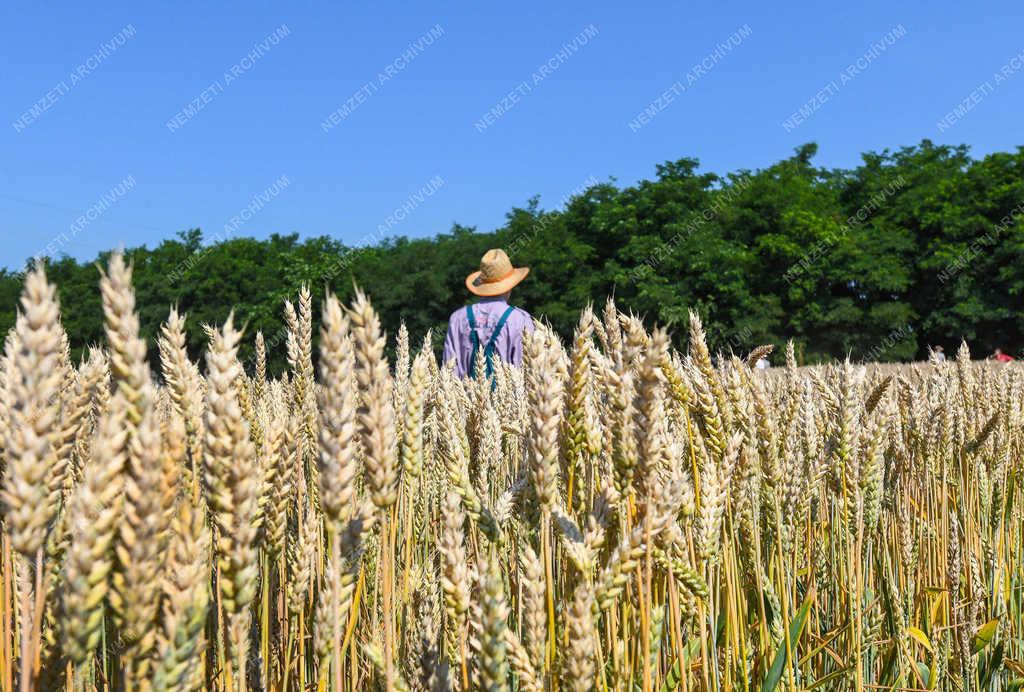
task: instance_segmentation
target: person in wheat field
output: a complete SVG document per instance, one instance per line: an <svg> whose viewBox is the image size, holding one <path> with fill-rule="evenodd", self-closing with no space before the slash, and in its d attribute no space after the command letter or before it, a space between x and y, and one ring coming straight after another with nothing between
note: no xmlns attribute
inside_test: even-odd
<svg viewBox="0 0 1024 692"><path fill-rule="evenodd" d="M455 360L455 371L458 376L475 378L481 374L476 372L478 352L483 351L485 376L492 379L495 357L514 365L520 365L522 360L524 330L533 332L534 326L530 313L509 304L511 290L523 280L530 271L528 267L514 267L503 249L490 249L482 257L479 270L468 275L465 284L470 293L480 298L475 303L458 309L450 316L443 357L444 363Z"/></svg>

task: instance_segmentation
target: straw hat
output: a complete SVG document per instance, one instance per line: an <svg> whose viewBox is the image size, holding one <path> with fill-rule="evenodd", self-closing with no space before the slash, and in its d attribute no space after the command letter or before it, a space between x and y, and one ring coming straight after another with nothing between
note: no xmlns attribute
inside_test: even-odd
<svg viewBox="0 0 1024 692"><path fill-rule="evenodd" d="M473 294L484 297L498 296L510 290L524 279L530 271L528 267L513 267L506 253L501 249L491 249L484 254L480 263L480 270L472 273L467 277L465 282L468 289Z"/></svg>

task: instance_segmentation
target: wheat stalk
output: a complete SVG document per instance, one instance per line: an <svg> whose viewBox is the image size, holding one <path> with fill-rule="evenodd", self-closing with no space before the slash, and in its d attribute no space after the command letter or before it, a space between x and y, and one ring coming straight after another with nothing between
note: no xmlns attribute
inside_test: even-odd
<svg viewBox="0 0 1024 692"><path fill-rule="evenodd" d="M965 344L952 364L893 365L840 363L798 366L795 344L787 344L785 367L756 372L749 366L768 349L712 358L700 319L692 315L687 353L674 350L669 333L607 303L599 319L586 307L567 345L544 323L524 337L524 367L495 362L495 379L459 380L450 363L438 363L429 336L414 357L408 328L399 328L391 371L381 317L359 290L347 311L328 293L314 322L312 294L303 288L286 308L288 371L272 380L277 341L257 335L252 375L243 370L234 320L206 331L205 374L189 358L193 326L174 308L158 333L161 382L151 377L144 334L157 325L139 324L127 260L115 252L100 280L107 345L72 367L80 336L62 329L55 291L40 266L29 270L18 316L0 358L0 460L5 508L0 559L0 687L49 690L356 689L660 689L690 692L756 688L1006 689L1023 657L1024 612L1013 588L1024 556L1021 467L1024 456L1024 368L971 360Z"/></svg>

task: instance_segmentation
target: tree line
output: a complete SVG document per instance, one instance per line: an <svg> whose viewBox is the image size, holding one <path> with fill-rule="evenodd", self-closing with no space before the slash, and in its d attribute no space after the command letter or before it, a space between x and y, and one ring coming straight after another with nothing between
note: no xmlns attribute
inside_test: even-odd
<svg viewBox="0 0 1024 692"><path fill-rule="evenodd" d="M967 146L941 146L926 140L915 146L864 154L857 168L827 169L813 164L817 146L809 143L772 166L722 175L701 171L696 159L685 158L657 165L655 177L625 187L612 180L591 185L557 210L544 210L536 197L510 210L502 227L486 232L457 224L448 232L431 238L395 237L367 247L349 247L326 235L303 240L296 234L274 234L264 241L240 237L206 245L200 229L186 230L152 248L130 248L142 328L155 353L155 338L171 304L188 314L189 346L195 356L204 349L203 323L220 324L232 309L251 335L261 329L272 348L271 368L283 367L283 305L305 284L311 287L317 304L327 286L347 300L357 285L367 291L392 335L403 320L415 340L432 330L435 345L441 344L449 313L470 300L462 282L489 247L506 247L515 263L532 267L531 276L515 290L513 300L569 337L582 306L613 296L620 306L673 330L678 347L684 338L689 309L702 315L712 349L743 354L757 344L794 342L804 362L850 357L856 360L903 361L922 358L933 345L951 351L965 338L977 358L999 347L1017 356L1024 346L1024 148L973 158ZM98 268L107 261L104 255L84 263L65 256L47 259L49 277L59 285L64 321L75 357L103 340ZM14 324L22 273L0 270L0 334Z"/></svg>

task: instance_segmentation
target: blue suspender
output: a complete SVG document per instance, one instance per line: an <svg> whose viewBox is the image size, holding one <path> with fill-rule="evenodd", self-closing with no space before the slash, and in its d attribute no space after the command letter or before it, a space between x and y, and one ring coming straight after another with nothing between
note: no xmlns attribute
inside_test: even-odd
<svg viewBox="0 0 1024 692"><path fill-rule="evenodd" d="M493 378L493 354L496 348L497 340L509 317L515 309L510 305L502 314L484 349L484 354L486 365L486 374L487 378ZM472 346L472 351L469 369L469 376L475 379L476 358L480 345L479 337L476 330L477 326L472 306L467 306L467 318L470 328L470 335Z"/></svg>
<svg viewBox="0 0 1024 692"><path fill-rule="evenodd" d="M496 347L497 340L507 320L514 310L513 306L509 306L502 314L487 344L487 349L490 349L492 353Z"/></svg>
<svg viewBox="0 0 1024 692"><path fill-rule="evenodd" d="M467 317L470 329L470 337L472 345L472 350L469 367L469 376L475 379L476 356L479 348L479 337L476 331L477 327L472 306L467 306Z"/></svg>

